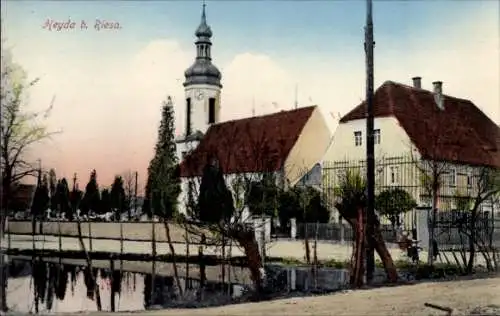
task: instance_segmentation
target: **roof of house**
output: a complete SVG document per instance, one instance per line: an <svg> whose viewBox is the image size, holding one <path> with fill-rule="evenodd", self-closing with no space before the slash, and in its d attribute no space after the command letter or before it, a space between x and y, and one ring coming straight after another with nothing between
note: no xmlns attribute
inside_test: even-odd
<svg viewBox="0 0 500 316"><path fill-rule="evenodd" d="M36 188L36 185L28 184L17 184L11 189L10 206L15 208L18 210L25 210L30 208Z"/></svg>
<svg viewBox="0 0 500 316"><path fill-rule="evenodd" d="M181 162L180 169L182 177L200 176L204 167L212 158L216 158L224 173L228 174L239 173L267 172L276 171L282 168L289 154L316 106L311 106L287 111L283 111L267 115L229 121L213 125L209 128L198 146Z"/></svg>
<svg viewBox="0 0 500 316"><path fill-rule="evenodd" d="M433 92L389 81L387 81L374 92L374 117L386 117L391 116L396 118L420 153L423 158L476 165L482 165L500 167L500 127L495 123L470 101L445 95L443 95L443 109L439 108L435 101ZM341 118L340 123L366 118L366 106L365 101Z"/></svg>

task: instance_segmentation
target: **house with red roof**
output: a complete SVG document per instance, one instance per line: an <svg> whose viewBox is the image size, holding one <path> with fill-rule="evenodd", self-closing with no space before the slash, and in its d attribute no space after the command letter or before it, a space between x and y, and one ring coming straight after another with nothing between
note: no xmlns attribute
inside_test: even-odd
<svg viewBox="0 0 500 316"><path fill-rule="evenodd" d="M495 168L500 168L500 127L479 109L472 101L444 94L443 82L433 82L431 90L423 88L421 77L414 77L412 86L387 80L374 92L374 130L376 177L376 191L386 187L395 186L403 187L411 192L419 205L429 205L430 196L422 188L421 169L417 163L428 161L440 161L446 170L442 170L442 197L440 208L454 208L452 198L447 205L445 196L451 197L461 190L471 191L474 183L474 173L483 166ZM324 187L330 187L339 178L334 174L344 166L357 164L363 168L366 157L366 105L364 101L342 117L334 134L332 142L323 159Z"/></svg>
<svg viewBox="0 0 500 316"><path fill-rule="evenodd" d="M271 173L279 179L281 185L294 185L317 164L321 161L331 139L331 133L321 112L317 106L301 107L269 114L221 122L220 115L222 108L222 74L212 62L212 31L206 20L205 6L203 6L201 21L195 33L196 57L195 61L185 72L184 88L185 92L185 114L184 131L180 137L176 139L182 183L182 192L180 196L180 211L183 212L190 192L196 191L195 186L199 185L204 167L209 163L216 162L226 176L226 184L231 189L232 181L242 175L247 179L252 178L258 179L261 175Z"/></svg>

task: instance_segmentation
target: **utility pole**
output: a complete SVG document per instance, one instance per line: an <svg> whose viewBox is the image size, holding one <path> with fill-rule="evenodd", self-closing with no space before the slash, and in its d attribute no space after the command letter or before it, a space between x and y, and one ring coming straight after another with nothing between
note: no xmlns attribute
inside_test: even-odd
<svg viewBox="0 0 500 316"><path fill-rule="evenodd" d="M365 43L366 69L366 131L367 185L367 210L366 219L367 225L365 231L367 235L366 256L366 280L368 284L372 282L375 266L374 241L374 232L375 212L374 208L375 200L375 178L374 171L375 167L374 154L374 111L373 107L374 73L374 64L373 66L374 52L373 25L372 10L372 0L367 0L367 13L365 31Z"/></svg>
<svg viewBox="0 0 500 316"><path fill-rule="evenodd" d="M138 182L138 173L136 170L135 175L135 180L134 197L134 216L137 216L137 200ZM130 215L128 219L129 221L131 220Z"/></svg>

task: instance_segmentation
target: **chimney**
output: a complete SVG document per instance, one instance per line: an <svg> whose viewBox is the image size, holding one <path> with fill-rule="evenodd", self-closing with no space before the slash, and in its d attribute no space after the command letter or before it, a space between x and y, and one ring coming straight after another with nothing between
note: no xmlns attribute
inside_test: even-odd
<svg viewBox="0 0 500 316"><path fill-rule="evenodd" d="M433 88L434 98L437 105L440 109L444 109L443 99L442 90L442 82L440 81L436 81L434 82L433 83Z"/></svg>
<svg viewBox="0 0 500 316"><path fill-rule="evenodd" d="M413 87L419 89L421 89L421 77L413 77L412 79L413 83Z"/></svg>

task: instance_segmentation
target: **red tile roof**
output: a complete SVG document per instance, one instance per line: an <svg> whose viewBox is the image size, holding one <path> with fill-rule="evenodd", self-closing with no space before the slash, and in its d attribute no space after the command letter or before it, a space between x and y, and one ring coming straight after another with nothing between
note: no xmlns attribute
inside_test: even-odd
<svg viewBox="0 0 500 316"><path fill-rule="evenodd" d="M386 117L391 116L396 118L420 153L424 158L475 165L484 165L496 167L500 167L500 127L489 118L479 109L471 101L444 95L444 109L440 109L436 104L433 92L393 82L387 81L377 89L374 95L374 117ZM365 119L366 111L365 103L363 102L339 120L342 123L358 119Z"/></svg>
<svg viewBox="0 0 500 316"><path fill-rule="evenodd" d="M224 173L228 174L239 173L266 172L276 171L282 168L289 153L293 147L316 106L311 106L288 111L283 111L267 115L230 121L212 125L208 130L199 145L180 164L181 177L201 176L203 168L211 157L216 157Z"/></svg>

